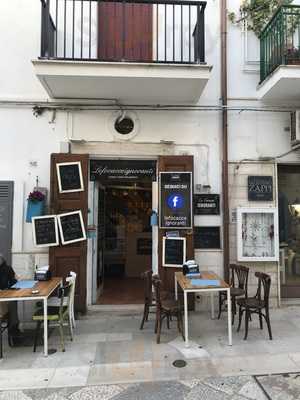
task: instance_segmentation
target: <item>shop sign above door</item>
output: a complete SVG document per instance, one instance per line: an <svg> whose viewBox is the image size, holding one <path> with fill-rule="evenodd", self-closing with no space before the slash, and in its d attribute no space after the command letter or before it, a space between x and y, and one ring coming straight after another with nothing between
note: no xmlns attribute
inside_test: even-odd
<svg viewBox="0 0 300 400"><path fill-rule="evenodd" d="M192 229L192 172L160 172L160 206L159 211L160 228Z"/></svg>
<svg viewBox="0 0 300 400"><path fill-rule="evenodd" d="M251 201L272 201L273 199L273 180L272 176L248 176L248 200Z"/></svg>
<svg viewBox="0 0 300 400"><path fill-rule="evenodd" d="M152 160L105 160L90 160L90 179L93 181L98 180L104 183L111 183L115 181L133 182L138 181L156 181L156 162Z"/></svg>
<svg viewBox="0 0 300 400"><path fill-rule="evenodd" d="M219 194L194 194L193 199L194 197L194 215L219 215L220 213L220 198Z"/></svg>

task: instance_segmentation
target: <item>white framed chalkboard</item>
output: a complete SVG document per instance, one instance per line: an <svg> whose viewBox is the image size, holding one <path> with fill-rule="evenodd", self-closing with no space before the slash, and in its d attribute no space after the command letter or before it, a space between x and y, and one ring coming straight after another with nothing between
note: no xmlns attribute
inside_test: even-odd
<svg viewBox="0 0 300 400"><path fill-rule="evenodd" d="M162 265L165 267L173 267L177 268L181 268L186 261L186 238L182 237L163 237L163 246Z"/></svg>
<svg viewBox="0 0 300 400"><path fill-rule="evenodd" d="M59 189L59 193L66 193L84 191L84 187L82 173L81 162L66 162L64 163L58 163L56 164L58 184Z"/></svg>
<svg viewBox="0 0 300 400"><path fill-rule="evenodd" d="M44 215L46 216L32 217L33 240L35 247L48 247L55 246L59 245L59 241L58 228L57 219L56 215Z"/></svg>
<svg viewBox="0 0 300 400"><path fill-rule="evenodd" d="M76 211L66 213L57 215L60 235L62 244L64 245L86 240L86 234L84 225L81 211L80 210Z"/></svg>

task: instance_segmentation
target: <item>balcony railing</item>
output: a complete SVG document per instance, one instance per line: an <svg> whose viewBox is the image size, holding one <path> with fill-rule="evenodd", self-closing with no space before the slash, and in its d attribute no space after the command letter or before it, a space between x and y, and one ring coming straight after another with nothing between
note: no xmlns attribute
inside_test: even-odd
<svg viewBox="0 0 300 400"><path fill-rule="evenodd" d="M261 34L260 39L260 78L261 82L265 80L279 65L300 65L300 6L294 5L290 5L288 6L281 6L270 21Z"/></svg>
<svg viewBox="0 0 300 400"><path fill-rule="evenodd" d="M49 59L83 61L130 62L191 64L205 63L205 13L206 1L152 0L41 0L42 14L41 39L41 59Z"/></svg>

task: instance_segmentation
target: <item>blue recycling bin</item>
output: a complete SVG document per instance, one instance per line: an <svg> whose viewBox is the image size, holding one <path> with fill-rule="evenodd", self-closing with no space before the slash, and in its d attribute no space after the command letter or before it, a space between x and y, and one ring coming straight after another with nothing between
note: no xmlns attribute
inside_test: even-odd
<svg viewBox="0 0 300 400"><path fill-rule="evenodd" d="M45 203L43 199L43 201L35 201L27 200L27 207L26 218L26 222L32 222L32 217L40 216L44 214Z"/></svg>

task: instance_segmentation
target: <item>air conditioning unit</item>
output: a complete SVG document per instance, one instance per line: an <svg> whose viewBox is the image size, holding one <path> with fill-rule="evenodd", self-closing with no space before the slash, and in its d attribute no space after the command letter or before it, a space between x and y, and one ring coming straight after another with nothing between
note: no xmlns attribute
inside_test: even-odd
<svg viewBox="0 0 300 400"><path fill-rule="evenodd" d="M300 144L300 110L296 110L295 112L291 113L291 145L292 147L297 146Z"/></svg>

